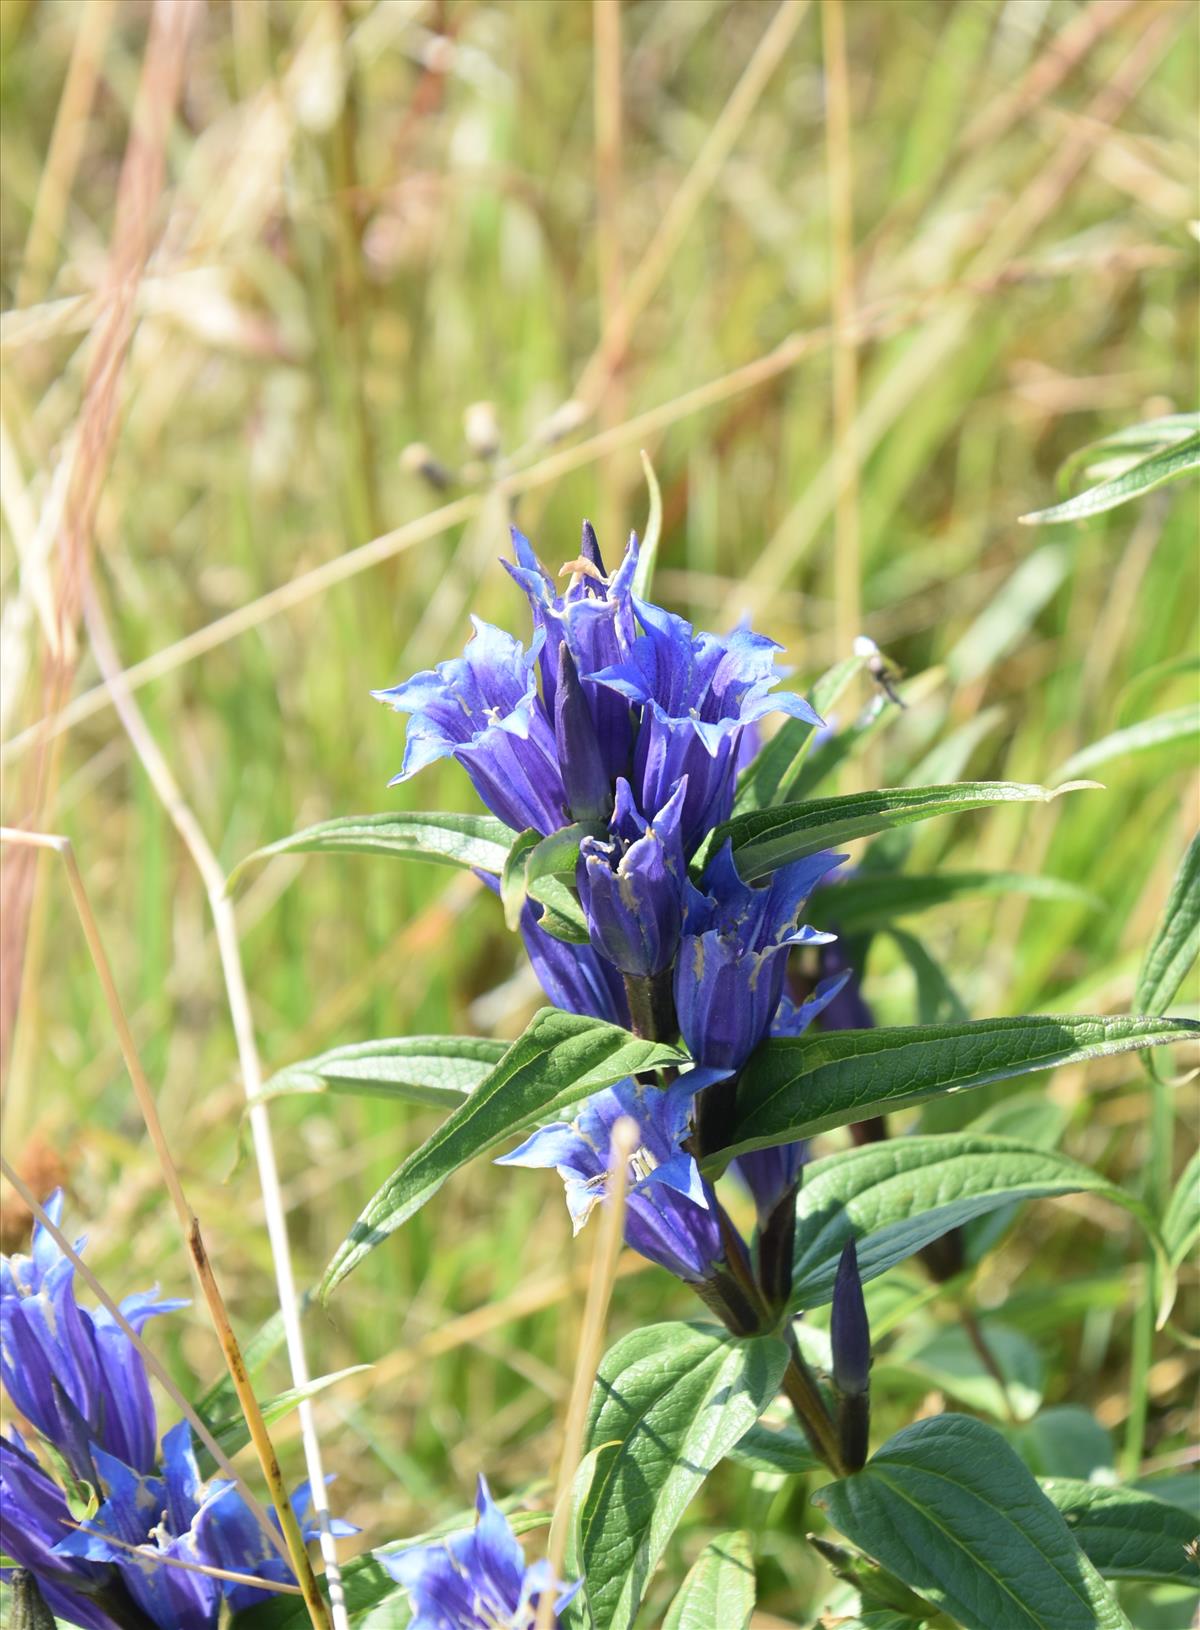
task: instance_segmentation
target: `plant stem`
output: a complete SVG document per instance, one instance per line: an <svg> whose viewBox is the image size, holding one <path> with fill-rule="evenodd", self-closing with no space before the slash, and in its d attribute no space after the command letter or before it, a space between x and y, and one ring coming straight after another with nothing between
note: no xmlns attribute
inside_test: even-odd
<svg viewBox="0 0 1200 1630"><path fill-rule="evenodd" d="M656 975L644 977L625 975L624 982L631 1015L631 1026L634 1034L643 1039L659 1041L670 1041L678 1034L678 1028L674 1004L671 969L667 969Z"/></svg>
<svg viewBox="0 0 1200 1630"><path fill-rule="evenodd" d="M789 1362L783 1378L783 1389L815 1453L838 1476L846 1475L848 1469L844 1463L839 1435L816 1380L801 1354L794 1334L789 1327L786 1338L789 1348Z"/></svg>

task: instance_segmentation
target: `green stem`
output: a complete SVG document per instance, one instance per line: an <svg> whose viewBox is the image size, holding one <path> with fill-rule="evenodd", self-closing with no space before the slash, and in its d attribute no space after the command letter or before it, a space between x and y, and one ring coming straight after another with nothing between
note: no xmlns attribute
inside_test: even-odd
<svg viewBox="0 0 1200 1630"><path fill-rule="evenodd" d="M631 1026L633 1033L643 1039L659 1041L672 1041L679 1031L675 1012L671 969L647 978L625 974L624 982L631 1015Z"/></svg>
<svg viewBox="0 0 1200 1630"><path fill-rule="evenodd" d="M1149 1409L1149 1374L1152 1362L1155 1311L1158 1296L1157 1263L1148 1250L1144 1259L1143 1289L1135 1311L1130 1354L1130 1406L1122 1455L1122 1472L1127 1481L1138 1476L1144 1451ZM1153 1077L1151 1081L1150 1143L1145 1191L1146 1198L1153 1214L1161 1218L1169 1201L1174 1110L1171 1089Z"/></svg>

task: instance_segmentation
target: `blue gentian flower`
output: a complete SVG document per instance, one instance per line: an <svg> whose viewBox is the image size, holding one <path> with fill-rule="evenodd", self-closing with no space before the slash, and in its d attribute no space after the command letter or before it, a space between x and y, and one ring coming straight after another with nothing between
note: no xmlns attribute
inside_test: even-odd
<svg viewBox="0 0 1200 1630"><path fill-rule="evenodd" d="M688 880L680 827L686 792L686 779L675 787L666 803L649 822L636 808L629 784L623 777L617 781L616 803L607 839L585 837L580 844L579 886L594 947L623 974L646 978L670 967L679 945Z"/></svg>
<svg viewBox="0 0 1200 1630"><path fill-rule="evenodd" d="M0 1552L33 1574L45 1603L57 1618L87 1630L117 1630L114 1621L95 1598L109 1589L115 1576L110 1566L53 1554L74 1520L61 1489L42 1468L14 1429L8 1435L0 1434ZM0 1578L9 1579L13 1569L0 1569Z"/></svg>
<svg viewBox="0 0 1200 1630"><path fill-rule="evenodd" d="M181 1421L163 1437L163 1473L143 1476L102 1451L95 1453L95 1474L104 1500L95 1515L55 1547L55 1556L113 1565L134 1601L160 1630L215 1630L223 1597L234 1611L268 1599L271 1593L171 1564L179 1562L243 1573L278 1582L295 1582L286 1559L270 1546L234 1483L222 1480L202 1481L193 1455L189 1424ZM305 1485L291 1498L306 1539L315 1538L318 1530L308 1516L309 1490ZM334 1523L335 1535L357 1532L347 1524Z"/></svg>
<svg viewBox="0 0 1200 1630"><path fill-rule="evenodd" d="M742 627L727 636L695 632L691 623L650 603L633 600L642 631L627 658L595 672L592 677L643 710L635 748L633 780L642 810L661 810L676 784L686 776L689 787L682 819L683 848L690 858L706 834L730 816L744 732L770 712L780 711L819 725L819 717L804 699L792 693L770 693L780 676L773 669L777 643Z"/></svg>
<svg viewBox="0 0 1200 1630"><path fill-rule="evenodd" d="M0 1379L16 1409L64 1455L78 1477L89 1477L89 1446L95 1444L137 1471L150 1471L155 1459L156 1417L144 1363L136 1347L106 1309L84 1310L75 1301L74 1267L40 1223L34 1229L30 1256L0 1257ZM154 1291L128 1297L120 1304L123 1315L138 1334L152 1316L186 1306L186 1301L159 1300ZM57 1190L45 1207L56 1227L62 1220L63 1194Z"/></svg>
<svg viewBox="0 0 1200 1630"><path fill-rule="evenodd" d="M799 925L799 913L818 881L845 857L817 853L775 870L765 887L745 885L738 873L727 842L708 866L699 891L692 891L674 978L675 1003L681 1032L694 1058L703 1065L736 1072L768 1033L782 999L788 951L794 945L827 943L833 936Z"/></svg>
<svg viewBox="0 0 1200 1630"><path fill-rule="evenodd" d="M462 657L446 661L391 688L374 692L377 699L410 716L403 767L391 784L405 780L436 759L451 756L463 765L483 802L498 817L519 832L531 828L548 835L568 822L568 801L559 768L554 729L537 689L537 660L545 644L545 633L539 629L529 650L506 632L473 616L475 632Z"/></svg>
<svg viewBox="0 0 1200 1630"><path fill-rule="evenodd" d="M597 740L610 787L618 776L629 773L633 734L629 703L609 688L597 684L590 676L625 661L637 637L631 589L638 559L638 542L633 534L623 560L611 577L607 575L591 523L584 521L581 550L565 594L560 596L528 540L516 527L511 529L516 565L504 564L529 599L536 632L545 636L541 658L544 699L552 717L556 706L561 647L568 648L592 714Z"/></svg>
<svg viewBox="0 0 1200 1630"><path fill-rule="evenodd" d="M377 1560L409 1594L415 1613L408 1630L533 1630L541 1595L556 1592L554 1623L580 1587L578 1583L565 1587L555 1579L546 1561L526 1565L524 1555L502 1512L492 1499L486 1481L480 1475L476 1500L477 1520L474 1530L437 1542L396 1553L375 1552Z"/></svg>
<svg viewBox="0 0 1200 1630"><path fill-rule="evenodd" d="M681 1146L689 1131L691 1103L699 1087L713 1078L711 1072L694 1071L664 1090L625 1081L586 1100L572 1122L558 1122L539 1130L497 1164L534 1168L555 1168L564 1181L568 1208L576 1234L584 1226L595 1206L605 1199L605 1180L611 1164L611 1141L614 1124L624 1115L636 1120L642 1139L630 1162L624 1239L636 1251L693 1285L709 1279L724 1256L715 1198L691 1154Z"/></svg>
<svg viewBox="0 0 1200 1630"><path fill-rule="evenodd" d="M777 1206L796 1184L802 1167L808 1159L808 1145L806 1139L757 1150L740 1156L730 1166L738 1172L754 1199L759 1226L765 1228ZM771 1027L771 1036L792 1037L801 1035L818 1015L828 1010L850 977L849 969L819 983L811 996L801 1003L795 1003L786 994L782 996Z"/></svg>

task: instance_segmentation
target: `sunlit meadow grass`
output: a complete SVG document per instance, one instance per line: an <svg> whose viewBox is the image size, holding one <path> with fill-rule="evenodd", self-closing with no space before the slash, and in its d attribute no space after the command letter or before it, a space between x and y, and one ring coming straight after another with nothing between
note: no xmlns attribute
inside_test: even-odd
<svg viewBox="0 0 1200 1630"><path fill-rule="evenodd" d="M830 221L819 7L642 0L621 7L615 60L611 10L562 1L239 3L195 18L119 408L119 429L95 514L92 577L126 668L445 503L468 502L360 573L263 614L141 688L138 701L221 865L313 820L358 811L475 805L454 768L390 791L403 731L367 694L460 649L469 608L518 628L521 598L496 566L512 508L552 568L576 555L583 513L609 547L646 516L639 446L651 454L666 504L658 598L721 629L750 609L806 681L835 660L850 612L907 673L929 675L915 703L870 746L873 783L898 785L947 737L964 745L951 773L1044 782L1084 743L1194 697L1198 575L1194 488L1173 487L1082 527L1027 531L1016 517L1052 502L1065 455L1121 424L1194 405L1196 12L1186 1L1083 5L1070 0L855 0L846 6L859 411L857 608L835 574ZM480 1467L504 1493L549 1475L576 1348L583 1263L555 1185L474 1167L410 1222L305 1329L314 1373L373 1363L320 1398L316 1416L339 1508L377 1541L423 1528L465 1505ZM130 0L4 0L2 30L3 509L5 821L28 815L28 728L40 720L56 472L79 418L149 12ZM217 948L200 879L106 703L61 736L38 824L72 838L175 1154L239 1330L247 1336L273 1311L274 1284ZM517 1033L537 1000L490 897L457 874L376 859L316 858L261 870L237 902L243 957L265 1071L341 1042L416 1032ZM1095 772L1107 790L919 829L919 861L1047 872L1093 892L1100 907L986 899L926 917L921 929L968 1013L1128 1010L1138 961L1197 817L1194 743L1133 754ZM153 1280L188 1295L189 1270L61 874L42 862L2 1123L7 1157L44 1187L60 1171L92 1240L90 1260L116 1296ZM1087 1405L1121 1444L1127 1424L1137 1249L1125 1216L1081 1201L1028 1207L976 1294L1041 1349L1050 1402ZM298 1279L315 1282L365 1200L437 1117L384 1103L330 1096L272 1106ZM1141 1063L1125 1057L1035 1083L1065 1114L1064 1148L1135 1189L1146 1167L1150 1099ZM688 1559L716 1529L764 1521L761 1598L814 1570L801 1494L724 1465L674 1543ZM1176 1465L1186 1444L1196 1353L1164 1336L1152 1353L1144 1463ZM552 446L542 428L562 406L642 276L628 343L589 418ZM882 936L866 984L883 1023L907 1023L940 1001ZM692 1309L684 1292L633 1261L613 1300L612 1332ZM185 1386L217 1378L220 1354L199 1310L155 1337ZM608 430L609 440L511 498L493 484ZM730 99L770 27L778 59L744 109ZM1179 1092L1176 1172L1197 1141L1197 1096ZM799 337L808 337L700 405L688 397ZM498 456L463 428L478 401L494 404ZM938 1108L938 1130L982 1114L987 1093ZM301 1473L293 1418L275 1429L290 1473ZM100 682L84 636L73 694ZM1176 1321L1186 1327L1197 1287L1188 1266ZM450 473L435 491L412 444ZM50 145L66 84L77 105ZM620 113L598 145L595 106ZM703 153L726 117L728 154ZM7 1244L23 1225L6 1195ZM655 264L664 220L678 239ZM288 1385L280 1358L264 1389Z"/></svg>

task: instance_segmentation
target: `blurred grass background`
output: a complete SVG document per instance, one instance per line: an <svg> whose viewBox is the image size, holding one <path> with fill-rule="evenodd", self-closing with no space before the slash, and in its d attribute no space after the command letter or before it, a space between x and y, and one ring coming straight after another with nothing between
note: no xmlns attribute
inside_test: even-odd
<svg viewBox="0 0 1200 1630"><path fill-rule="evenodd" d="M255 847L324 816L391 808L474 807L453 768L388 792L404 729L366 694L461 648L469 609L523 631L524 605L497 563L511 509L552 568L573 556L585 513L611 555L646 514L638 447L652 456L666 499L658 597L712 627L751 611L807 682L840 655L861 626L910 674L935 669L921 700L871 745L876 783L900 783L932 746L957 731L971 775L1043 781L1083 743L1194 696L1198 586L1195 490L1173 487L1080 529L1023 530L1016 517L1051 502L1065 455L1123 424L1194 405L1197 13L1187 0L851 0L844 8L850 138L828 153L821 7L724 0L233 0L195 15L121 390L118 430L91 529L93 581L125 668L157 658L139 699L189 803L226 869ZM459 1176L306 1325L313 1370L376 1364L320 1399L318 1417L340 1507L377 1543L460 1509L480 1468L505 1492L547 1474L572 1365L582 1263L554 1180L480 1167ZM102 324L117 188L152 12L131 0L4 0L0 7L5 820L26 817L65 467ZM274 1286L219 965L202 884L100 692L57 739L42 825L71 835L193 1205L242 1333L270 1314ZM490 896L442 869L347 858L278 863L259 874L237 908L264 1069L342 1042L413 1032L517 1032L537 999ZM1195 749L1185 742L1105 765L1107 791L921 828L912 863L1042 869L1094 891L1104 909L988 899L942 911L916 926L969 1012L1120 1011L1196 815ZM186 1295L190 1277L60 871L42 860L3 1107L6 1153L45 1189L61 1175L104 1281L118 1297L153 1280ZM1049 1403L1087 1404L1121 1440L1139 1247L1123 1216L1074 1203L1030 1207L978 1287L1041 1349ZM299 1279L314 1280L370 1193L435 1122L429 1114L340 1097L273 1107ZM1149 1102L1140 1064L1120 1059L1048 1084L1067 1117L1065 1148L1133 1186L1142 1185ZM766 1588L806 1577L803 1495L724 1467L677 1544L689 1557L709 1531L763 1514ZM1149 1459L1172 1465L1183 1442L1196 1354L1162 1337L1150 1375ZM857 370L858 496L837 523L831 314ZM619 1286L612 1329L693 1310L685 1292L650 1271ZM216 1345L197 1310L152 1332L184 1377L216 1378ZM883 1022L911 1022L918 999L905 961L880 941L867 988ZM1196 1141L1196 1096L1182 1091L1179 1166ZM84 640L72 691L93 693L100 675ZM829 160L854 233L839 245ZM297 1439L282 1426L287 1469L300 1476ZM344 557L386 533L374 564ZM1051 1293L1073 1280L1086 1288L1064 1309ZM9 1247L23 1222L6 1197Z"/></svg>

